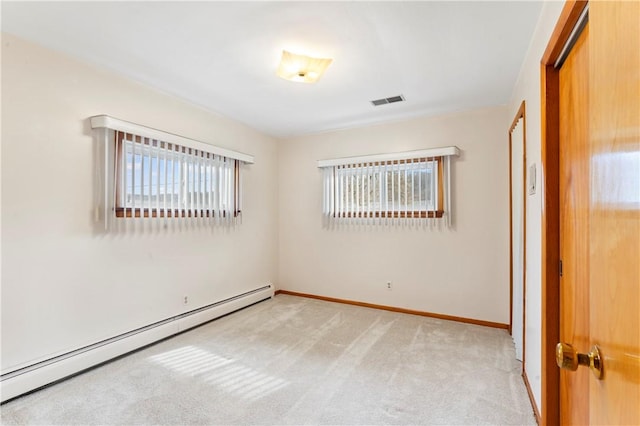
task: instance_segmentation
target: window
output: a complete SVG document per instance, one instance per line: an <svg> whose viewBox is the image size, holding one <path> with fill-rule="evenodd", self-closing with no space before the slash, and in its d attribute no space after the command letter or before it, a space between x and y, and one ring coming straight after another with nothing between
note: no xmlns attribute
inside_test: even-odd
<svg viewBox="0 0 640 426"><path fill-rule="evenodd" d="M440 176L442 160L438 157L409 160L403 160L339 166L333 169L334 178L337 182L336 189L333 193L331 202L335 205L334 217L400 217L442 217L442 180Z"/></svg>
<svg viewBox="0 0 640 426"><path fill-rule="evenodd" d="M432 219L430 223L435 223L433 219L445 218L445 222L449 225L450 209L449 190L450 156L459 154L456 147L418 151L413 152L319 161L319 166L324 169L323 214L329 223L345 222L345 219L370 219L374 220L389 219ZM442 154L424 156L420 154Z"/></svg>
<svg viewBox="0 0 640 426"><path fill-rule="evenodd" d="M97 130L99 147L96 151L97 190L96 203L96 222L104 222L104 229L127 230L131 227L121 225L131 222L158 223L161 218L165 228L168 224L185 222L202 225L236 224L242 213L242 166L246 163L253 163L253 156L211 145L191 139L102 115L91 118L91 126Z"/></svg>
<svg viewBox="0 0 640 426"><path fill-rule="evenodd" d="M239 161L199 150L118 131L115 136L117 158L116 169L116 203L115 211L117 217L237 217L241 212L240 208L239 185L240 172Z"/></svg>

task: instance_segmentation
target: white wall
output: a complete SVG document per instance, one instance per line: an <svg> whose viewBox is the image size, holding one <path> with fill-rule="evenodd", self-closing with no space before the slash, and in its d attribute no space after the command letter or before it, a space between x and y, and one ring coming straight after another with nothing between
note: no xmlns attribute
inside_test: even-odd
<svg viewBox="0 0 640 426"><path fill-rule="evenodd" d="M506 108L497 107L428 118L420 118L402 122L293 138L281 142L279 162L279 227L280 231L278 288L295 291L508 324L509 316L508 126L510 122ZM452 161L452 185L454 216L454 230L432 231L407 227L398 229L376 228L344 230L328 230L322 228L322 179L315 160L339 157L439 147L457 145L462 151L461 157ZM385 284L387 280L393 281L393 289L388 291Z"/></svg>
<svg viewBox="0 0 640 426"><path fill-rule="evenodd" d="M255 288L275 279L277 264L277 142L243 125L99 69L3 33L2 47L2 371L103 339ZM94 236L92 222L94 171L92 134L86 118L99 114L106 114L254 155L256 164L246 167L243 224L232 230L201 230L122 236ZM181 304L185 294L190 298L188 306Z"/></svg>
<svg viewBox="0 0 640 426"><path fill-rule="evenodd" d="M541 402L541 298L542 294L541 283L541 221L544 171L541 164L541 115L540 80L540 61L564 4L563 2L545 2L544 6L516 85L508 109L511 117L515 116L522 100L526 101L526 146L527 168L532 164L536 164L538 179L536 195L527 195L527 208L526 287L525 350L525 368L538 408L542 411Z"/></svg>
<svg viewBox="0 0 640 426"><path fill-rule="evenodd" d="M2 38L2 277L2 370L83 345L200 306L278 278L278 288L504 323L508 322L508 210L507 127L523 99L527 102L527 165L535 163L541 176L539 61L564 3L546 1L509 106L290 139L282 142L278 171L278 153L275 141L240 124L101 70L4 34ZM93 141L86 118L100 113L110 115L253 154L257 162L246 171L244 224L234 231L190 232L122 237L97 237L92 234ZM408 229L331 231L321 229L321 176L315 161L323 158L456 145L464 152L454 164L455 229L441 232ZM543 186L539 179L538 192L527 200L527 246L526 369L539 409L541 398L541 213ZM383 288L387 279L395 283L392 292ZM185 294L192 301L187 308L180 303Z"/></svg>

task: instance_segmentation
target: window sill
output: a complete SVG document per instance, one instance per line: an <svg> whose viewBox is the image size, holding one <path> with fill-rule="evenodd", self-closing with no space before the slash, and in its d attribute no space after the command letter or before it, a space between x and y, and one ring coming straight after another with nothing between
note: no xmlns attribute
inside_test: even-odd
<svg viewBox="0 0 640 426"><path fill-rule="evenodd" d="M214 212L197 210L193 211L189 210L151 209L145 208L141 209L137 208L134 209L130 208L115 208L115 214L117 218L142 218L140 217L148 218L162 218L166 217L171 218L188 218L192 217L197 218L207 218L211 217L216 218L216 217L223 218L227 217L227 212L222 212L217 214ZM241 211L234 212L233 217L237 217L241 215Z"/></svg>
<svg viewBox="0 0 640 426"><path fill-rule="evenodd" d="M439 210L437 211L406 212L405 211L395 212L348 212L341 215L339 214L333 214L333 218L407 218L411 219L413 218L417 219L424 218L442 218L444 215L444 211Z"/></svg>

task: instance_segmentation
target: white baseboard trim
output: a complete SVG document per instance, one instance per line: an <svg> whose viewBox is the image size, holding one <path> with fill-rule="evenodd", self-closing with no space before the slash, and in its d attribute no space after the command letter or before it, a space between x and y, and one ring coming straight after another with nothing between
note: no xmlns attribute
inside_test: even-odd
<svg viewBox="0 0 640 426"><path fill-rule="evenodd" d="M0 384L0 401L3 402L82 371L132 351L189 329L266 299L274 297L274 285L269 285L224 300L115 337L102 342L64 354L48 360L37 363L3 375Z"/></svg>

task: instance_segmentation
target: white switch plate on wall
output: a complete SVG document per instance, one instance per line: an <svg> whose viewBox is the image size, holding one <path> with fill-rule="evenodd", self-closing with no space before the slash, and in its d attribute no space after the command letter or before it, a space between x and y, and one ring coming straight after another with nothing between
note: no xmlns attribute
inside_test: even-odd
<svg viewBox="0 0 640 426"><path fill-rule="evenodd" d="M528 191L529 195L532 195L536 193L536 163L532 163L529 168L528 179Z"/></svg>

